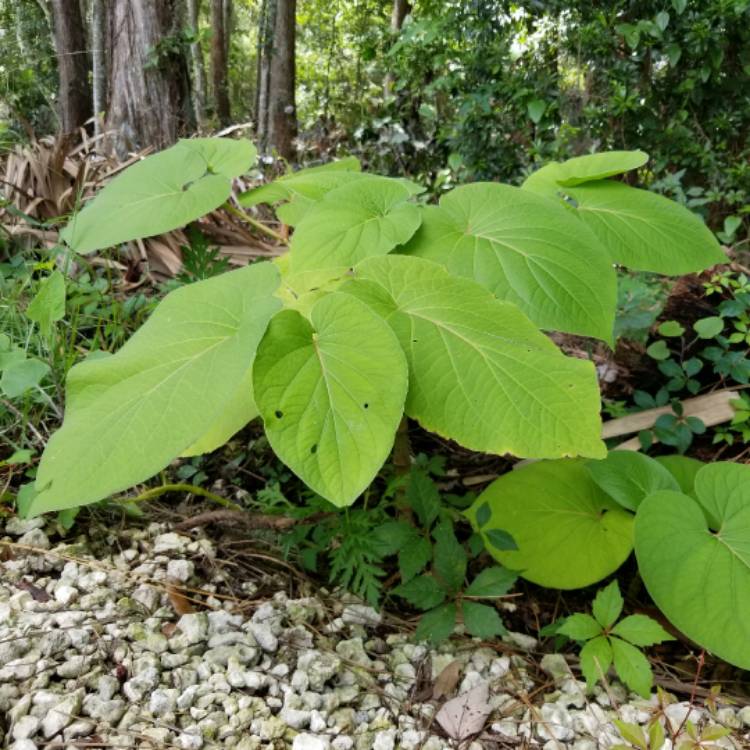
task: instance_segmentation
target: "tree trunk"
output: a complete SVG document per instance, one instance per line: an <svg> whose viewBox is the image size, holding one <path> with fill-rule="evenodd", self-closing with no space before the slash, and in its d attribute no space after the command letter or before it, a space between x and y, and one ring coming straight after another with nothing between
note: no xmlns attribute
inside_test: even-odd
<svg viewBox="0 0 750 750"><path fill-rule="evenodd" d="M107 33L110 54L109 77L109 104L106 124L108 130L115 131L108 146L121 156L132 150L152 145L160 149L173 143L186 119L189 86L186 62L183 55L165 42L169 36L178 33L181 21L179 0L112 0Z"/></svg>
<svg viewBox="0 0 750 750"><path fill-rule="evenodd" d="M199 40L199 21L201 0L187 0L188 20L192 40L190 44L190 50L192 73L192 99L195 119L198 129L203 129L205 122L206 90L206 75L202 49Z"/></svg>
<svg viewBox="0 0 750 750"><path fill-rule="evenodd" d="M228 0L212 0L212 24L211 59L213 90L216 114L221 125L227 125L231 118L228 85L228 38L229 30L227 25L228 19Z"/></svg>
<svg viewBox="0 0 750 750"><path fill-rule="evenodd" d="M79 2L72 0L52 0L53 27L59 80L58 107L61 133L69 133L74 131L85 123L91 115L92 101L88 78L89 68L85 27Z"/></svg>
<svg viewBox="0 0 750 750"><path fill-rule="evenodd" d="M275 150L283 159L292 160L296 151L294 142L297 132L295 97L295 47L296 25L296 0L277 0L273 45L270 67L268 145Z"/></svg>
<svg viewBox="0 0 750 750"><path fill-rule="evenodd" d="M261 10L260 22L258 38L258 54L256 92L256 125L258 144L262 153L267 151L269 128L269 98L271 59L273 50L273 39L276 11L276 0L263 0Z"/></svg>
<svg viewBox="0 0 750 750"><path fill-rule="evenodd" d="M402 29L405 18L411 11L411 6L408 0L393 0L391 19L391 31L394 36L398 34ZM393 75L389 72L385 75L384 88L384 93L387 98L392 94L393 80Z"/></svg>
<svg viewBox="0 0 750 750"><path fill-rule="evenodd" d="M105 25L106 15L105 0L92 0L91 15L92 76L93 104L95 135L100 135L103 115L105 111L107 72L105 49Z"/></svg>
<svg viewBox="0 0 750 750"><path fill-rule="evenodd" d="M406 0L394 0L391 18L391 30L394 32L398 32L402 29L403 23L406 17L411 10L410 3Z"/></svg>

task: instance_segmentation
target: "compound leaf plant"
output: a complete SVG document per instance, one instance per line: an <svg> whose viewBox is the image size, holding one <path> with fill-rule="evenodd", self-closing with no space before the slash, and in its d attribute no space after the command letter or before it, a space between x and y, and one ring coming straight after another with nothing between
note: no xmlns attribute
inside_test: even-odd
<svg viewBox="0 0 750 750"><path fill-rule="evenodd" d="M556 330L592 336L611 342L615 305L615 263L652 269L644 243L659 234L659 254L672 256L680 271L698 271L724 258L714 237L684 208L610 178L643 163L644 155L615 152L578 158L571 169L562 164L543 168L543 190L482 183L457 188L432 207L420 198L421 188L407 180L363 174L355 160L299 172L240 196L241 205L280 201L279 215L295 227L288 253L273 262L260 262L171 291L136 334L116 354L83 360L68 375L65 420L42 455L35 482L20 493L20 509L26 516L95 502L152 477L179 455L192 455L217 448L250 420L261 416L270 444L284 463L317 493L339 507L350 505L374 479L390 452L403 415L474 450L542 459L569 457L603 458L596 373L592 363L563 355L544 332ZM84 253L181 227L223 204L231 196L232 178L250 170L256 151L247 141L217 138L183 141L126 169L74 217L61 236L72 251ZM605 534L628 534L624 519Z"/></svg>

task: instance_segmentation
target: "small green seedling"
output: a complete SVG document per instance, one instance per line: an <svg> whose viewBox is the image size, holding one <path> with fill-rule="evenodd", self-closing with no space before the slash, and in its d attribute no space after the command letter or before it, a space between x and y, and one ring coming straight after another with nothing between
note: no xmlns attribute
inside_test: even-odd
<svg viewBox="0 0 750 750"><path fill-rule="evenodd" d="M592 604L593 616L581 613L573 614L559 627L557 632L583 644L580 655L581 669L590 690L598 680L605 680L608 669L613 665L618 676L626 686L643 697L649 696L653 682L653 674L649 663L641 649L673 639L656 621L644 615L629 615L618 622L624 604L617 581L613 582L599 591Z"/></svg>

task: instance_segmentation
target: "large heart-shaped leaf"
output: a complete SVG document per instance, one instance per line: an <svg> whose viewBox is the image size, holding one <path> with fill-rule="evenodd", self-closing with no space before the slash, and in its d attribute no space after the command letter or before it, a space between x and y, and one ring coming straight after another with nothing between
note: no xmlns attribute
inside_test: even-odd
<svg viewBox="0 0 750 750"><path fill-rule="evenodd" d="M612 151L578 156L563 162L551 162L532 173L523 184L523 188L550 197L559 195L561 185L571 187L621 174L643 166L649 158L645 151L635 151Z"/></svg>
<svg viewBox="0 0 750 750"><path fill-rule="evenodd" d="M652 494L639 506L635 528L635 549L640 571L649 594L672 623L690 638L723 659L744 669L750 669L750 498L750 466L718 462L704 467L696 474L695 485L696 500L682 493L663 491Z"/></svg>
<svg viewBox="0 0 750 750"><path fill-rule="evenodd" d="M180 140L175 146L137 162L111 181L82 211L74 216L61 234L61 238L75 251L84 253L140 238L163 233L183 226L221 206L231 196L231 179L247 171L255 161L257 151L249 141L224 138Z"/></svg>
<svg viewBox="0 0 750 750"><path fill-rule="evenodd" d="M672 455L659 456L654 459L669 471L675 479L682 493L693 496L694 492L694 488L695 478L697 474L705 464L696 459L681 455L676 454Z"/></svg>
<svg viewBox="0 0 750 750"><path fill-rule="evenodd" d="M397 246L409 240L421 223L421 213L417 206L407 201L414 192L400 181L383 177L369 176L329 192L309 210L297 227L291 242L290 264L293 272L336 266L351 266L368 257L387 254Z"/></svg>
<svg viewBox="0 0 750 750"><path fill-rule="evenodd" d="M410 371L406 413L431 431L456 440L472 450L536 457L557 457L565 455L604 456L606 451L600 438L599 393L592 363L564 356L514 305L498 300L472 280L452 277L442 266L414 257L393 255L364 261L355 268L355 279L340 288L367 302L389 321L406 353Z"/></svg>
<svg viewBox="0 0 750 750"><path fill-rule="evenodd" d="M255 397L265 424L268 439L277 455L311 488L336 505L350 505L372 481L390 452L396 430L402 416L407 387L407 369L403 352L388 325L368 307L349 295L334 292L323 297L312 307L309 321L295 310L285 310L274 317L260 346L253 370Z"/></svg>
<svg viewBox="0 0 750 750"><path fill-rule="evenodd" d="M272 295L279 284L277 269L269 263L261 263L183 287L169 294L135 335L113 356L83 362L72 369L68 377L66 412L62 428L52 437L43 455L36 479L38 494L28 510L33 514L91 503L140 482L158 472L211 428L243 381L269 320L282 304Z"/></svg>
<svg viewBox="0 0 750 750"><path fill-rule="evenodd" d="M726 258L713 234L699 217L683 206L655 193L630 187L620 182L606 180L564 188L565 193L576 201L578 217L600 240L609 251L613 261L632 269L674 275L696 272L725 261Z"/></svg>
<svg viewBox="0 0 750 750"><path fill-rule="evenodd" d="M502 475L483 492L467 513L474 522L477 510L486 503L491 511L491 518L479 530L490 553L506 567L518 571L523 578L544 586L565 589L579 588L595 583L615 571L631 553L633 542L633 516L622 509L593 482L582 461L566 460L537 462ZM499 550L493 546L488 532L495 527L510 532L518 547L516 551Z"/></svg>
<svg viewBox="0 0 750 750"><path fill-rule="evenodd" d="M573 213L560 203L511 186L491 183L477 183L460 187L443 196L439 206L425 209L422 225L406 248L408 252L443 264L453 273L476 280L499 298L514 303L539 326L611 340L616 298L616 276L611 260L594 235L584 229Z"/></svg>

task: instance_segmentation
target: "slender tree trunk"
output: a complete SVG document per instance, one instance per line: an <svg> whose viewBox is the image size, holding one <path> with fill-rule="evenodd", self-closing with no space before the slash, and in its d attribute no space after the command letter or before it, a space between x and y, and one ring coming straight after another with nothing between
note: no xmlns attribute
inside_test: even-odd
<svg viewBox="0 0 750 750"><path fill-rule="evenodd" d="M401 30L405 19L411 10L411 6L409 0L393 0L391 19L391 31L394 36L398 34ZM384 85L385 92L386 97L391 96L393 84L393 77L390 72L386 74Z"/></svg>
<svg viewBox="0 0 750 750"><path fill-rule="evenodd" d="M179 30L181 22L179 0L113 0L107 30L107 46L110 51L109 80L109 102L106 126L115 133L108 145L122 156L128 151L151 145L162 148L174 142L187 119L189 80L186 62L182 54L163 44L165 39Z"/></svg>
<svg viewBox="0 0 750 750"><path fill-rule="evenodd" d="M275 20L276 16L277 0L263 0L258 42L258 78L256 111L258 144L262 152L267 151L269 134L269 96L271 80L271 60L273 52Z"/></svg>
<svg viewBox="0 0 750 750"><path fill-rule="evenodd" d="M212 0L212 21L211 62L213 90L216 114L221 125L227 125L231 118L228 88L228 34L226 0Z"/></svg>
<svg viewBox="0 0 750 750"><path fill-rule="evenodd" d="M91 115L92 101L88 78L89 65L88 60L86 32L80 5L77 0L52 0L53 27L58 69L59 86L58 101L61 132L66 133L72 132L84 124Z"/></svg>
<svg viewBox="0 0 750 750"><path fill-rule="evenodd" d="M187 0L188 23L193 41L190 44L190 50L192 73L192 100L197 129L203 129L205 122L206 90L206 75L202 49L198 38L201 0Z"/></svg>
<svg viewBox="0 0 750 750"><path fill-rule="evenodd" d="M408 0L394 0L391 18L391 30L395 32L399 32L407 15L412 10Z"/></svg>
<svg viewBox="0 0 750 750"><path fill-rule="evenodd" d="M293 160L296 150L294 142L297 132L295 96L295 48L296 26L296 0L277 0L273 46L270 69L268 143L283 158Z"/></svg>
<svg viewBox="0 0 750 750"><path fill-rule="evenodd" d="M93 107L95 135L100 135L103 115L105 111L107 72L105 49L105 42L106 0L92 0L91 15L92 77Z"/></svg>

